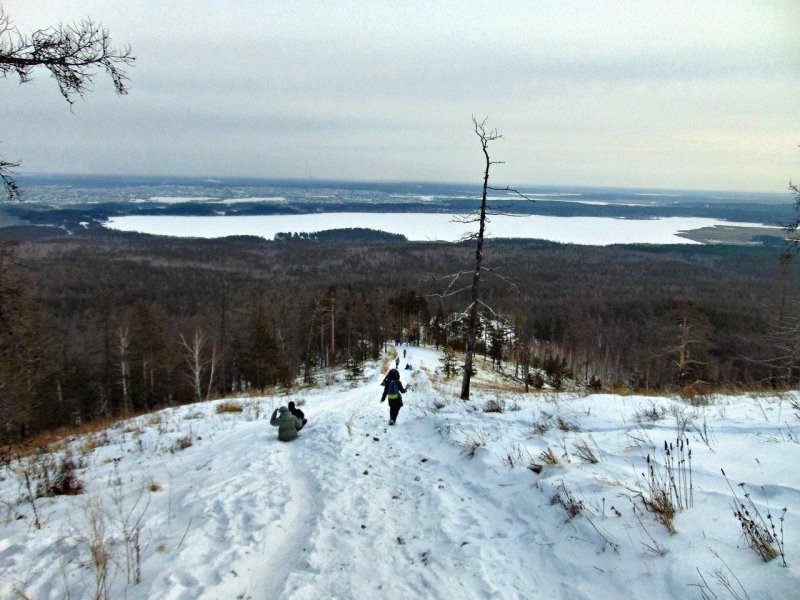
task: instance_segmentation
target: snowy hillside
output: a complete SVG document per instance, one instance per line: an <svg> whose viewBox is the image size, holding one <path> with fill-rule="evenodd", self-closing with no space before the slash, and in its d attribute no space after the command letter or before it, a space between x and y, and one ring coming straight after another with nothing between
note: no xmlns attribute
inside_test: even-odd
<svg viewBox="0 0 800 600"><path fill-rule="evenodd" d="M352 383L341 378L318 388L280 396L219 401L177 408L123 422L105 432L69 441L69 452L82 493L30 499L30 492L53 483L54 465L44 479L41 466L66 455L31 457L0 469L0 597L9 598L307 599L334 598L526 598L573 599L800 598L800 395L714 397L709 405L693 406L674 398L563 394L519 394L479 365L471 403L457 400L458 382L441 378L439 352L410 347L403 382L412 384L396 426L388 427L388 405L379 403L385 363L368 365L363 381ZM291 400L301 403L310 423L293 443L280 443L269 421L271 410ZM756 522L749 539L759 537L779 555L766 563L749 545L733 509L734 492Z"/></svg>

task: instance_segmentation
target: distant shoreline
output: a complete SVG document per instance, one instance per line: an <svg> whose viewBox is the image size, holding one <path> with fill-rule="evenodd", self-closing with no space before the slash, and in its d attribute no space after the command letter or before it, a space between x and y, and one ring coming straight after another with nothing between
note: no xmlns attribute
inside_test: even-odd
<svg viewBox="0 0 800 600"><path fill-rule="evenodd" d="M475 213L480 205L480 186L474 185L406 183L377 183L179 178L91 176L72 177L50 176L20 179L22 202L0 203L0 217L15 223L52 225L70 232L99 227L111 219L126 217L194 217L303 218L313 221L316 215L326 214L325 223L282 226L277 232L315 232L339 228L366 227L394 233L393 222L418 222L408 239L438 239L445 226L431 230L426 223ZM551 220L568 234L553 239L549 231L520 235L510 222L495 234L499 237L552 240L567 243L585 243L583 239L594 238L593 227L627 230L616 241L596 243L690 243L699 241L695 235L674 235L682 231L724 225L743 227L779 227L793 218L793 205L789 196L716 192L539 186L521 188L527 199L507 190L492 190L487 201L495 226L515 214L544 223ZM648 222L670 223L669 219L688 221L690 225L673 229L666 237L663 228L648 234ZM332 215L358 213L358 219L329 225ZM577 224L586 229L575 239L567 233ZM636 222L639 233L629 233L622 221ZM737 230L736 243L754 243ZM372 226L386 214L394 214L387 224ZM252 232L271 239L276 230L267 235Z"/></svg>
<svg viewBox="0 0 800 600"><path fill-rule="evenodd" d="M253 187L329 188L377 190L394 189L404 189L410 193L421 188L461 189L472 192L481 191L480 182L415 181L403 180L352 180L301 178L241 177L162 175L69 174L22 173L17 176L18 183L35 186L70 185L109 187L166 185L171 186L206 186L218 188L241 187ZM725 201L772 203L792 203L790 192L771 192L744 190L719 190L680 188L597 186L562 184L514 183L510 186L523 193L535 194L604 194L662 198L701 198Z"/></svg>

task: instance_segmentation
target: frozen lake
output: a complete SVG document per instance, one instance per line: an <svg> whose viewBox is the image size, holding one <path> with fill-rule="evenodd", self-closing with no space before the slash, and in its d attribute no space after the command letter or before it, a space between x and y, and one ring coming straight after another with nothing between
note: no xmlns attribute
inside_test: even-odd
<svg viewBox="0 0 800 600"><path fill-rule="evenodd" d="M250 235L273 239L277 233L316 232L326 230L348 228L368 228L403 235L411 241L441 241L454 242L477 230L477 223L461 223L454 220L455 215L442 213L316 213L312 214L255 216L123 216L109 219L104 225L115 230L178 237L216 238L237 235ZM491 217L487 229L487 236L494 237L544 240L585 245L601 245L643 243L656 244L692 244L699 243L677 235L682 232L713 226L764 227L756 223L736 223L707 218L675 217L644 220L622 219L603 217L562 217L531 215L517 216L497 215Z"/></svg>

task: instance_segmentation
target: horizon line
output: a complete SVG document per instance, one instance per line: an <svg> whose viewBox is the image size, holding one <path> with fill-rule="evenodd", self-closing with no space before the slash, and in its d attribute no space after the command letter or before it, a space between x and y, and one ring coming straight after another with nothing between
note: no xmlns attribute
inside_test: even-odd
<svg viewBox="0 0 800 600"><path fill-rule="evenodd" d="M225 179L232 180L248 180L268 182L313 183L321 184L328 183L374 185L388 185L392 184L466 186L481 188L482 184L478 182L419 180L393 179L348 179L304 177L292 177L241 175L201 175L155 174L89 173L19 172L15 175L16 179L27 178L93 178L192 179L201 180L206 183L223 183ZM774 196L781 196L783 192L773 192L749 190L655 187L571 184L559 183L517 183L508 185L511 189L524 187L554 189L597 190L627 190L665 192L751 194ZM786 196L791 198L789 183L787 181Z"/></svg>

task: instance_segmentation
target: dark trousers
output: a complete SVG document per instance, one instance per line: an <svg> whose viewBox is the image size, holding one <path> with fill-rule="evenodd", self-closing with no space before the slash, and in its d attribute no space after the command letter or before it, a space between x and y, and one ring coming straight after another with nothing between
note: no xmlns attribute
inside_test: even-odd
<svg viewBox="0 0 800 600"><path fill-rule="evenodd" d="M395 399L389 399L390 420L396 421L401 407L404 405L401 398Z"/></svg>

